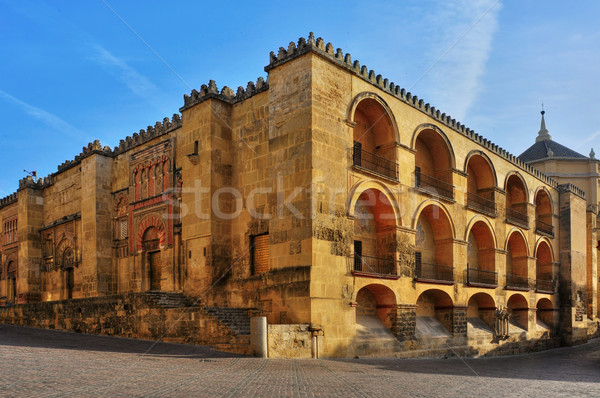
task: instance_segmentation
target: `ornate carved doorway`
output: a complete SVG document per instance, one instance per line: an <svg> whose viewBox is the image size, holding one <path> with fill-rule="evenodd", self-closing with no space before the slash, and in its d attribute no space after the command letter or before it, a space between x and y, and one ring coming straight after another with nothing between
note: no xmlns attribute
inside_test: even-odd
<svg viewBox="0 0 600 398"><path fill-rule="evenodd" d="M142 241L144 252L147 253L147 270L149 290L161 290L161 271L162 265L160 247L160 233L156 227L149 227L144 233Z"/></svg>

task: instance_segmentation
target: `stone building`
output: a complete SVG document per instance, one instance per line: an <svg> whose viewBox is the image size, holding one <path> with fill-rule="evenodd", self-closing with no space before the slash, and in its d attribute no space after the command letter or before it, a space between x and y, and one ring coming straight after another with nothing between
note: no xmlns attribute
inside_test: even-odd
<svg viewBox="0 0 600 398"><path fill-rule="evenodd" d="M498 355L584 342L597 331L597 266L598 161L590 157L563 155L549 138L539 141L549 149L539 157L536 145L517 158L447 115L312 35L270 55L267 80L260 78L245 88L219 90L213 80L185 97L180 113L128 137L113 149L94 142L48 177L21 179L18 191L0 201L2 228L0 291L0 321L17 324L204 344L235 352L250 352L249 317L267 317L269 356L345 357L359 355Z"/></svg>

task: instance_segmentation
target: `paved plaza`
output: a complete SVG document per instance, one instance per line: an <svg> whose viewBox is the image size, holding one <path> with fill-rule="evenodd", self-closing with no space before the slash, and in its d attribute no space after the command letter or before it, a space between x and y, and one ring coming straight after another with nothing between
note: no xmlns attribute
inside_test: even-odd
<svg viewBox="0 0 600 398"><path fill-rule="evenodd" d="M557 349L529 355L483 359L410 360L402 359L295 360L250 358L218 352L202 347L109 337L0 325L0 397L7 397L250 397L426 397L430 396L467 397L531 397L535 396L600 397L600 340L595 340L579 347Z"/></svg>

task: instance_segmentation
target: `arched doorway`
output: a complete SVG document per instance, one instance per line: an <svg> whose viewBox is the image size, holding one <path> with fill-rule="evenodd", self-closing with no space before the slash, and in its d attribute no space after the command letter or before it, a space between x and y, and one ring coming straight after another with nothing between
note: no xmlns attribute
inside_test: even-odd
<svg viewBox="0 0 600 398"><path fill-rule="evenodd" d="M528 331L528 316L529 310L528 306L527 301L523 295L519 294L513 294L508 301L507 306L511 315L509 321L509 333L520 333Z"/></svg>
<svg viewBox="0 0 600 398"><path fill-rule="evenodd" d="M63 252L62 264L64 271L64 284L63 282L64 290L64 297L67 299L73 299L74 281L74 253L72 248L68 247Z"/></svg>
<svg viewBox="0 0 600 398"><path fill-rule="evenodd" d="M468 236L467 265L467 278L468 284L472 286L497 287L497 273L495 269L495 245L493 236L489 226L484 221L477 221L472 226Z"/></svg>
<svg viewBox="0 0 600 398"><path fill-rule="evenodd" d="M162 264L160 248L160 232L155 226L150 226L145 231L142 238L142 246L144 251L147 269L148 290L161 290L161 278Z"/></svg>
<svg viewBox="0 0 600 398"><path fill-rule="evenodd" d="M435 289L431 289L424 292L418 297L416 305L416 313L417 317L416 324L416 337L422 339L451 337L453 332L453 302L449 295L443 291Z"/></svg>
<svg viewBox="0 0 600 398"><path fill-rule="evenodd" d="M354 266L353 271L373 274L390 275L397 275L395 256L396 240L396 214L388 197L383 192L370 187L359 195L354 208Z"/></svg>
<svg viewBox="0 0 600 398"><path fill-rule="evenodd" d="M15 261L10 261L7 266L7 302L15 304L16 300L17 293L16 272L16 265Z"/></svg>

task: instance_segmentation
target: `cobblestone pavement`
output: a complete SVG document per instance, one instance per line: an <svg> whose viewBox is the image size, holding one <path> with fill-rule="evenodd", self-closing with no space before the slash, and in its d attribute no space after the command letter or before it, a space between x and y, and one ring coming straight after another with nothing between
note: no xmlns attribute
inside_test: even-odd
<svg viewBox="0 0 600 398"><path fill-rule="evenodd" d="M531 397L535 396L600 397L600 339L574 348L562 348L529 355L484 359L409 360L403 359L294 360L249 358L218 352L202 347L163 343L154 344L146 341L0 325L0 397L179 397L356 397L426 397L430 396L467 397Z"/></svg>

